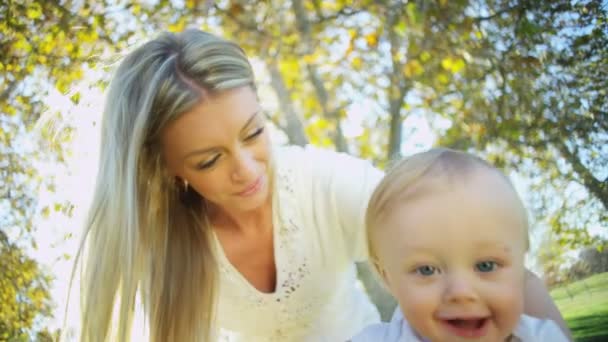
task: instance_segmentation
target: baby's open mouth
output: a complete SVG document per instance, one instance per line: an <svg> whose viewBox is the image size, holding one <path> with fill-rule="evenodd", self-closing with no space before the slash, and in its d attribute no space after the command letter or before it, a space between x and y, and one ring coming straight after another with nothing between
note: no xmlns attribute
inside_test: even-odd
<svg viewBox="0 0 608 342"><path fill-rule="evenodd" d="M481 337L485 335L489 321L489 318L476 318L470 319L449 319L443 320L444 325L454 334L462 337L473 338Z"/></svg>

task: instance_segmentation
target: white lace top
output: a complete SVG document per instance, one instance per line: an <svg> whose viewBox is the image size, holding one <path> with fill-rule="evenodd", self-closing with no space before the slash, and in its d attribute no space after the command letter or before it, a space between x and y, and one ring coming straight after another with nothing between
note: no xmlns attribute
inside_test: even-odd
<svg viewBox="0 0 608 342"><path fill-rule="evenodd" d="M367 254L363 221L368 199L383 174L367 162L345 155L310 147L304 148L290 146L277 148L274 152L275 168L275 191L273 195L274 252L277 271L277 285L274 293L264 293L257 290L230 264L216 238L220 269L218 316L222 341L346 341L368 324L379 322L378 312L357 282L354 261L366 260Z"/></svg>

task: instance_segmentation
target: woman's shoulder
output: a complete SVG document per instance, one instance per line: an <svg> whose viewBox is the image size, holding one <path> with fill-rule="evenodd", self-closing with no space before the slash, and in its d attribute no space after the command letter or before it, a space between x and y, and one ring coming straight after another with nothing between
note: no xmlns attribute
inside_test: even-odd
<svg viewBox="0 0 608 342"><path fill-rule="evenodd" d="M315 171L319 172L340 170L345 168L354 167L358 168L363 165L372 165L367 161L343 152L338 152L330 149L308 145L304 146L290 145L284 145L282 146L275 146L273 151L276 164L281 167L296 167L301 170Z"/></svg>
<svg viewBox="0 0 608 342"><path fill-rule="evenodd" d="M274 153L278 161L280 162L287 159L291 160L314 159L318 158L319 159L329 158L345 154L337 152L336 151L311 145L300 146L298 145L280 145L278 146L274 146Z"/></svg>

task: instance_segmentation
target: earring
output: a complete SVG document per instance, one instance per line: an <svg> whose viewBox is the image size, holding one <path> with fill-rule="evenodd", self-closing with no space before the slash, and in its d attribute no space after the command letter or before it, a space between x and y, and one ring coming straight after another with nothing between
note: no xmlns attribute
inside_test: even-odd
<svg viewBox="0 0 608 342"><path fill-rule="evenodd" d="M183 184L184 188L184 192L188 192L189 186L189 185L188 181L184 179Z"/></svg>

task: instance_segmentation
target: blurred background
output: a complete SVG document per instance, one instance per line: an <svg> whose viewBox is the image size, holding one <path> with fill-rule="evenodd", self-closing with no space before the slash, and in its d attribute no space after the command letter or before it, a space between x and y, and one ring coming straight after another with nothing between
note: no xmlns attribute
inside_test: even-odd
<svg viewBox="0 0 608 342"><path fill-rule="evenodd" d="M469 0L367 1L274 0L260 1L152 0L142 1L0 0L0 341L50 341L56 337L63 322L72 263L95 180L99 143L99 123L105 99L104 90L121 56L164 30L179 31L193 26L236 41L245 49L254 65L262 104L269 118L275 143L314 144L369 159L382 169L390 159L438 146L457 148L483 156L509 173L530 211L532 248L527 266L543 278L578 341L607 341L608 333L608 1ZM395 304L380 288L365 265L360 265L361 281L387 319ZM72 298L78 297L78 285L73 286ZM76 323L76 315L68 315L68 323Z"/></svg>

